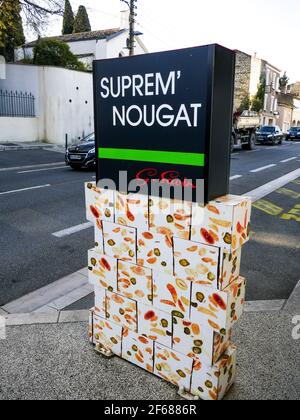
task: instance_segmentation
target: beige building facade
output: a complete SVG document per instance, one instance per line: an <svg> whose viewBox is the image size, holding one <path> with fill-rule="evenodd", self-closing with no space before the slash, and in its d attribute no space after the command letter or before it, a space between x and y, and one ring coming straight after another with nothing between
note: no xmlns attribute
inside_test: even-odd
<svg viewBox="0 0 300 420"><path fill-rule="evenodd" d="M277 68L264 60L260 59L257 55L251 56L241 51L236 51L236 69L235 84L234 107L234 112L238 112L239 109L246 97L253 99L257 94L261 81L264 80L265 86L265 94L263 104L263 108L261 112L261 125L269 125L273 126L278 125L279 115L278 102L279 84L281 75L281 71Z"/></svg>

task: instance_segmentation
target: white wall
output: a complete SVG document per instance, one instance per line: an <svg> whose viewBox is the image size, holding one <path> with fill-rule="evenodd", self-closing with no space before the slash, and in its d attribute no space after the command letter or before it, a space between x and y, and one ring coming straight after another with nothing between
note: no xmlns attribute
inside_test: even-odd
<svg viewBox="0 0 300 420"><path fill-rule="evenodd" d="M63 144L67 133L70 141L75 141L93 132L94 131L93 110L93 83L91 74L74 71L44 67L40 80L40 90L44 92L42 104L43 110L43 117L40 122L39 135L45 138L49 142Z"/></svg>
<svg viewBox="0 0 300 420"><path fill-rule="evenodd" d="M6 64L5 60L3 56L0 56L0 79L6 79Z"/></svg>
<svg viewBox="0 0 300 420"><path fill-rule="evenodd" d="M108 41L105 40L106 46L106 51L105 55L101 56L100 55L98 50L97 53L97 58L100 59L106 58L108 58L106 59L119 57L119 53L123 53L125 57L129 55L129 51L126 47L127 45L127 41L129 34L128 30L116 37L111 39ZM143 49L144 46L141 41L140 43L139 43L136 38L135 45L135 55L139 55L144 54L146 53L145 49Z"/></svg>
<svg viewBox="0 0 300 420"><path fill-rule="evenodd" d="M39 126L39 122L38 118L12 118L0 117L0 142L27 142L43 140L38 137Z"/></svg>
<svg viewBox="0 0 300 420"><path fill-rule="evenodd" d="M30 119L0 117L0 141L44 141L57 144L64 144L67 133L70 141L75 141L94 131L93 113L93 89L92 74L51 67L41 67L16 64L8 64L7 69L7 80L0 80L0 89L5 89L32 92L36 98L36 118Z"/></svg>
<svg viewBox="0 0 300 420"><path fill-rule="evenodd" d="M31 93L36 97L38 97L39 91L39 85L38 78L39 68L35 66L30 65L10 64L6 64L6 79L0 81L0 89L4 90L13 91L19 91Z"/></svg>
<svg viewBox="0 0 300 420"><path fill-rule="evenodd" d="M75 55L92 54L94 54L95 56L96 50L96 40L88 40L84 41L70 42L68 44L72 53Z"/></svg>
<svg viewBox="0 0 300 420"><path fill-rule="evenodd" d="M296 127L300 121L300 100L298 99L294 99L294 104L295 108L293 112L292 119L293 123L291 124L294 125L294 120L295 122Z"/></svg>
<svg viewBox="0 0 300 420"><path fill-rule="evenodd" d="M125 31L125 32L113 38L108 41L104 41L106 42L106 57L98 57L101 58L107 58L107 59L119 57L120 52L124 53L124 55L128 55L128 51L126 48L127 45L128 31Z"/></svg>

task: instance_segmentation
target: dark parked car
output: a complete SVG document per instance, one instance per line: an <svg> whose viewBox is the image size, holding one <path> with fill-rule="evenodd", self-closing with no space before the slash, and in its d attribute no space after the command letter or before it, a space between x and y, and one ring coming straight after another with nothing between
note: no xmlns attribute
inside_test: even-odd
<svg viewBox="0 0 300 420"><path fill-rule="evenodd" d="M284 135L280 128L276 126L263 126L258 130L257 135L257 143L265 144L264 143L275 145L276 144L282 144L283 138L284 140Z"/></svg>
<svg viewBox="0 0 300 420"><path fill-rule="evenodd" d="M300 140L300 127L292 127L288 132L287 136L287 140Z"/></svg>
<svg viewBox="0 0 300 420"><path fill-rule="evenodd" d="M91 134L85 138L77 144L70 146L66 151L65 160L67 165L74 169L92 168L96 166L96 161L95 138L95 134Z"/></svg>

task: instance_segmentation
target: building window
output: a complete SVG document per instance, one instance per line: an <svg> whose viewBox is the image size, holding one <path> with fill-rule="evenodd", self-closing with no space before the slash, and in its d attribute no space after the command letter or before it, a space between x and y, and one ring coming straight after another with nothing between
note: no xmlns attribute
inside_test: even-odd
<svg viewBox="0 0 300 420"><path fill-rule="evenodd" d="M270 70L268 69L266 73L266 85L269 86L270 84Z"/></svg>
<svg viewBox="0 0 300 420"><path fill-rule="evenodd" d="M272 95L271 100L271 104L270 111L273 112L274 110L274 105L275 99Z"/></svg>
<svg viewBox="0 0 300 420"><path fill-rule="evenodd" d="M268 98L268 94L265 95L264 105L264 109L266 112L267 108Z"/></svg>

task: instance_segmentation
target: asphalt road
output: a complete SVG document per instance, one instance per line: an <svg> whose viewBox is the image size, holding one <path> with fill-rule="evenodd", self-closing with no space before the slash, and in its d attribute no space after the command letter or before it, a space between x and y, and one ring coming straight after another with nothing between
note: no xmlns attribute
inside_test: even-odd
<svg viewBox="0 0 300 420"><path fill-rule="evenodd" d="M93 229L88 229L60 238L53 237L53 233L85 222L84 195L83 183L92 179L94 175L91 171L75 172L63 165L63 154L41 150L24 151L0 152L0 230L0 306L53 282L84 267L87 260L87 249L93 246ZM253 213L252 226L253 234L251 242L244 247L242 274L248 278L248 300L288 299L300 276L300 236L299 211L297 207L300 203L300 184L292 183L279 192L273 193L256 204ZM238 151L232 155L232 169L231 194L244 194L292 171L300 167L300 143L285 143L280 147L259 146L254 152ZM89 298L75 304L75 308L88 308Z"/></svg>

